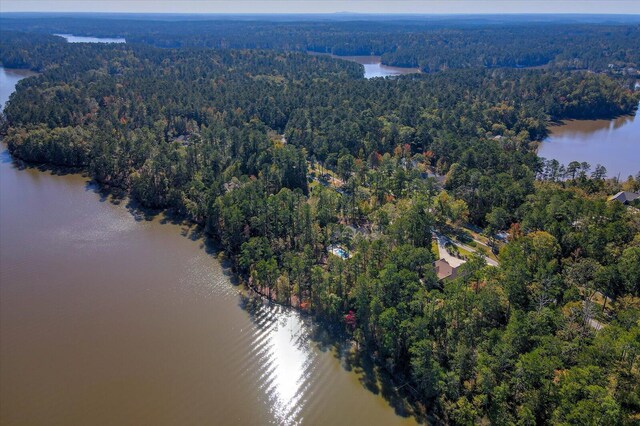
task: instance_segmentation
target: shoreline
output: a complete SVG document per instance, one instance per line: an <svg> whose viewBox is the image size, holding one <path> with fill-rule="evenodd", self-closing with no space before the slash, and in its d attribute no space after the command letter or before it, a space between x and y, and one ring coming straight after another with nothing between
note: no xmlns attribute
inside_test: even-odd
<svg viewBox="0 0 640 426"><path fill-rule="evenodd" d="M548 129L561 126L566 125L577 122L589 122L608 121L612 121L623 118L629 118L636 117L640 111L640 102L631 112L609 116L597 118L568 118L560 120L550 120L549 122Z"/></svg>
<svg viewBox="0 0 640 426"><path fill-rule="evenodd" d="M91 190L115 205L122 205L132 217L138 220L153 220L158 217L174 224L184 224L195 228L198 235L205 245L213 250L209 254L212 259L219 263L224 273L229 277L231 286L235 289L239 297L254 301L259 300L261 304L273 304L290 310L306 318L323 333L330 337L340 355L342 366L348 365L347 370L374 368L376 381L393 385L394 394L384 400L402 417L413 417L420 425L433 419L421 402L408 391L401 391L405 384L390 372L377 359L374 353L368 351L366 347L349 338L340 328L340 324L326 322L315 316L313 312L293 303L284 303L277 300L273 292L271 297L262 289L252 285L250 277L246 277L234 270L231 261L219 247L218 243L203 225L172 209L152 209L143 207L131 197L128 191L118 187L112 187L98 181L89 175L85 168L30 162L12 154L7 144L0 139L0 147L20 171L30 168L42 173L48 173L53 176L77 175L86 180L86 185L92 186ZM402 409L398 411L398 403L402 403Z"/></svg>
<svg viewBox="0 0 640 426"><path fill-rule="evenodd" d="M638 106L629 113L607 118L587 119L567 119L549 123L547 127L547 136L536 143L535 154L539 157L548 160L554 159L565 166L574 161L589 163L592 172L598 163L607 169L607 177L612 178L617 177L623 180L630 175L634 176L640 171L640 167L633 160L639 148L637 134L640 118Z"/></svg>
<svg viewBox="0 0 640 426"><path fill-rule="evenodd" d="M9 158L19 170L34 169L42 173L48 173L53 176L77 175L87 179L87 185L92 186L95 192L108 199L112 203L117 205L124 204L131 215L144 220L152 220L156 217L163 216L172 223L183 224L198 228L198 234L216 250L212 255L221 265L225 269L231 272L234 286L241 286L246 290L253 293L270 302L293 309L313 317L312 313L291 303L289 304L283 303L272 297L259 288L251 284L251 277L246 277L234 270L231 261L219 246L219 242L209 233L204 224L172 208L164 208L158 209L142 206L138 201L131 197L130 191L126 188L121 187L102 182L91 176L83 166L72 166L43 162L35 162L24 159L12 153L7 144L0 137L0 148L7 153Z"/></svg>
<svg viewBox="0 0 640 426"><path fill-rule="evenodd" d="M35 76L40 74L41 73L30 68L22 68L18 67L6 66L2 64L0 64L0 68L2 68L5 72L14 73L12 74L23 75L26 79L26 77Z"/></svg>

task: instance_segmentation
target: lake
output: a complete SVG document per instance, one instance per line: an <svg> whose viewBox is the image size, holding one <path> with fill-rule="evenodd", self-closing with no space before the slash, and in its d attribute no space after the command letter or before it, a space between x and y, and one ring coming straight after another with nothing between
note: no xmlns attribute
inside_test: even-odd
<svg viewBox="0 0 640 426"><path fill-rule="evenodd" d="M0 112L13 91L18 81L23 78L35 75L37 74L29 70L19 69L6 69L0 66Z"/></svg>
<svg viewBox="0 0 640 426"><path fill-rule="evenodd" d="M593 170L598 163L607 168L607 177L614 177L619 176L624 180L630 175L636 175L640 170L640 120L636 114L609 120L569 120L560 125L550 127L550 136L541 143L538 150L538 156L550 159L556 159L561 163L566 165L572 161L587 162L591 165Z"/></svg>
<svg viewBox="0 0 640 426"><path fill-rule="evenodd" d="M358 63L364 66L364 77L368 79L378 77L384 77L418 73L422 72L417 68L407 68L382 65L380 56L340 56L315 52L309 52L309 54L316 55L323 55L330 56L333 58L345 60Z"/></svg>
<svg viewBox="0 0 640 426"><path fill-rule="evenodd" d="M54 34L54 35L62 37L66 39L70 43L124 43L127 41L123 38L90 37L84 36L79 36L68 34Z"/></svg>
<svg viewBox="0 0 640 426"><path fill-rule="evenodd" d="M3 147L0 159L0 373L0 417L5 425L48 424L52 425L201 424L305 424L404 425L417 423L413 418L399 416L385 399L363 385L367 377L348 366L346 360L310 321L294 311L271 304L250 301L217 260L214 251L193 226L173 222L160 214L149 221L123 203L115 204L101 194L88 179L77 174L58 175L16 165ZM22 73L0 68L1 98L5 102Z"/></svg>

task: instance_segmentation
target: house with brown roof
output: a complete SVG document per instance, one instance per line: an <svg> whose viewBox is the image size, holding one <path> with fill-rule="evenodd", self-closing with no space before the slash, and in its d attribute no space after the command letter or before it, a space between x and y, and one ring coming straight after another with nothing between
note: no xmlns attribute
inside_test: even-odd
<svg viewBox="0 0 640 426"><path fill-rule="evenodd" d="M434 262L435 271L439 281L446 281L454 279L458 276L458 271L459 267L455 267L451 265L444 259L440 259Z"/></svg>

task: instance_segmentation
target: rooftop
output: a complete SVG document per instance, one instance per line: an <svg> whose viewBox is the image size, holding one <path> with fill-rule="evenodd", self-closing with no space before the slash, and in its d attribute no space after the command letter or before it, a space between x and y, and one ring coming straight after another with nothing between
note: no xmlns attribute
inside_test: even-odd
<svg viewBox="0 0 640 426"><path fill-rule="evenodd" d="M454 279L457 275L457 271L458 267L451 266L445 259L440 259L433 263L434 265L438 279L439 280Z"/></svg>
<svg viewBox="0 0 640 426"><path fill-rule="evenodd" d="M640 194L632 192L626 191L621 191L609 198L609 201L615 200L620 202L624 204L626 204L640 198Z"/></svg>

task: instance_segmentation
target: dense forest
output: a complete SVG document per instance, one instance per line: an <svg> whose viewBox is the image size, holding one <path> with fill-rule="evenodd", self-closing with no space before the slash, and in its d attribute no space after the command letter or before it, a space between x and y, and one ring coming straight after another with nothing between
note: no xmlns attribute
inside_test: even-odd
<svg viewBox="0 0 640 426"><path fill-rule="evenodd" d="M450 17L420 17L397 19L362 20L347 16L344 20L285 20L267 21L249 17L242 21L226 19L211 20L178 18L158 20L143 19L135 15L125 18L114 16L105 21L104 17L48 17L8 15L0 19L2 29L34 32L47 34L58 33L126 38L127 42L167 48L194 47L250 49L270 49L332 53L336 55L381 55L384 64L408 67L418 67L427 73L451 69L484 67L493 68L505 67L516 68L544 66L563 69L584 69L636 76L640 67L640 54L637 41L640 37L640 21L631 17L616 23L614 18L595 23L585 19L569 18L545 21L541 16L533 20L478 17L454 20Z"/></svg>
<svg viewBox="0 0 640 426"><path fill-rule="evenodd" d="M130 43L114 45L66 44L62 38L44 34L48 26L0 33L0 59L3 65L36 69L40 74L20 81L4 111L2 133L12 155L27 161L82 168L104 186L130 195L145 208L169 209L205 227L246 283L270 298L306 311L337 333L345 335L399 383L406 383L407 397L436 422L455 425L494 424L633 425L640 421L640 211L606 199L617 190L640 191L640 174L623 182L607 179L603 167L576 162L565 165L539 158L534 151L552 120L609 117L635 111L640 98L622 72L612 73L602 52L605 45L626 69L638 63L638 26L618 26L574 29L568 39L551 41L556 27L541 35L512 28L450 29L443 27L420 33L411 25L404 32L389 23L388 36L323 30L327 41L312 47L306 43L331 23L277 24L229 22L224 25L238 27L220 45L215 33L201 29L219 25L207 21L190 25L182 39L169 30L119 32L118 22L100 25L92 34L126 36ZM457 278L440 282L434 268L433 233L473 230L497 254L498 267L485 265L492 251L470 253ZM365 80L361 65L298 51L307 49L349 53L379 53L391 61L438 72ZM399 46L339 51L339 43L395 43L400 38L416 56L407 60ZM502 45L490 43L493 31L512 31ZM543 69L504 69L552 62L554 66ZM423 37L449 38L450 50ZM507 59L508 44L522 49ZM501 230L509 235L503 244L495 235ZM262 25L264 33L248 31ZM254 34L252 43L241 35Z"/></svg>

